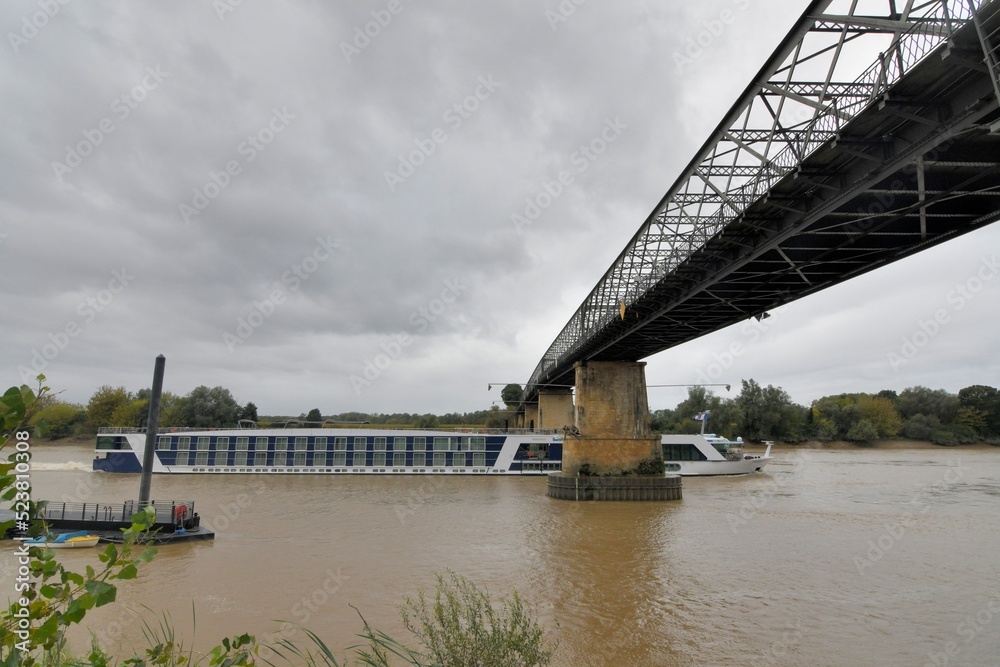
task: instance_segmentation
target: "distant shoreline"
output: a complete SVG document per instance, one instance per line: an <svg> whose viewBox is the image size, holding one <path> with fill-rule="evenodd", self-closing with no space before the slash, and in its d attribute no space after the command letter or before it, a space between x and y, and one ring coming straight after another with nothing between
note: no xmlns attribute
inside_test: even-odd
<svg viewBox="0 0 1000 667"><path fill-rule="evenodd" d="M813 440L800 443L775 442L775 449L795 449L856 450L877 449L882 450L933 449L947 450L954 449L972 450L983 449L996 449L1000 451L999 447L982 442L958 445L940 445L927 441L900 439L890 439L886 440L877 440L867 444L843 441L819 441Z"/></svg>

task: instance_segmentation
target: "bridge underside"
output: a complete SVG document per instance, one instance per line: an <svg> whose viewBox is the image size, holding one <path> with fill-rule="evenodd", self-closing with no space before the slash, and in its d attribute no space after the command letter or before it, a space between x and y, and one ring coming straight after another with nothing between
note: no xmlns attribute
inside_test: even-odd
<svg viewBox="0 0 1000 667"><path fill-rule="evenodd" d="M904 77L770 188L768 194L749 205L669 273L652 283L635 300L621 303L618 316L574 346L532 379L529 396L546 384L573 384L573 364L580 360L635 361L741 321L994 222L1000 215L1000 116L996 86L989 69L982 64L982 47L971 22L918 64ZM995 35L1000 27L1000 16L995 4L983 15L982 28Z"/></svg>

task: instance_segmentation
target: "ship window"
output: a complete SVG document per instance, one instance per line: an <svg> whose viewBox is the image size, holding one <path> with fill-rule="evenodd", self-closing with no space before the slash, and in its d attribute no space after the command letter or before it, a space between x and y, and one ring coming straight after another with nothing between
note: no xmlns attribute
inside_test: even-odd
<svg viewBox="0 0 1000 667"><path fill-rule="evenodd" d="M360 451L356 451L352 458L352 465L356 467L359 466L366 466L366 454Z"/></svg>
<svg viewBox="0 0 1000 667"><path fill-rule="evenodd" d="M307 459L307 452L294 452L294 461L293 465L298 466L305 466Z"/></svg>
<svg viewBox="0 0 1000 667"><path fill-rule="evenodd" d="M234 456L235 456L234 465L237 466L246 466L247 462L247 451L237 451Z"/></svg>
<svg viewBox="0 0 1000 667"><path fill-rule="evenodd" d="M181 436L178 440L178 450L190 450L191 439L189 436Z"/></svg>
<svg viewBox="0 0 1000 667"><path fill-rule="evenodd" d="M374 437L374 451L386 451L387 438L385 437Z"/></svg>
<svg viewBox="0 0 1000 667"><path fill-rule="evenodd" d="M218 437L216 445L216 451L224 450L228 450L230 438L228 437Z"/></svg>
<svg viewBox="0 0 1000 667"><path fill-rule="evenodd" d="M486 452L486 438L483 436L470 437L471 451L478 452Z"/></svg>
<svg viewBox="0 0 1000 667"><path fill-rule="evenodd" d="M346 466L346 452L336 452L332 455L333 459L330 465L337 466Z"/></svg>
<svg viewBox="0 0 1000 667"><path fill-rule="evenodd" d="M404 467L406 464L406 453L403 451L398 451L393 454L393 467Z"/></svg>
<svg viewBox="0 0 1000 667"><path fill-rule="evenodd" d="M334 449L338 451L346 451L347 447L347 437L339 436L334 437Z"/></svg>
<svg viewBox="0 0 1000 667"><path fill-rule="evenodd" d="M435 437L433 440L433 450L436 452L449 450L449 437Z"/></svg>
<svg viewBox="0 0 1000 667"><path fill-rule="evenodd" d="M257 451L255 454L253 464L255 466L267 466L267 451Z"/></svg>
<svg viewBox="0 0 1000 667"><path fill-rule="evenodd" d="M355 437L353 441L353 447L355 451L365 451L367 448L367 437Z"/></svg>
<svg viewBox="0 0 1000 667"><path fill-rule="evenodd" d="M196 454L195 465L202 466L208 465L208 461L209 453L206 451L198 451Z"/></svg>
<svg viewBox="0 0 1000 667"><path fill-rule="evenodd" d="M447 455L444 453L433 453L433 466L446 466L446 461Z"/></svg>
<svg viewBox="0 0 1000 667"><path fill-rule="evenodd" d="M426 451L426 437L421 436L413 437L413 451Z"/></svg>
<svg viewBox="0 0 1000 667"><path fill-rule="evenodd" d="M264 436L255 438L255 450L268 450L268 437Z"/></svg>
<svg viewBox="0 0 1000 667"><path fill-rule="evenodd" d="M242 436L236 438L236 449L239 451L247 451L249 442L249 437Z"/></svg>
<svg viewBox="0 0 1000 667"><path fill-rule="evenodd" d="M275 438L275 451L287 451L288 445L288 438L284 436L280 436Z"/></svg>
<svg viewBox="0 0 1000 667"><path fill-rule="evenodd" d="M325 435L320 437L316 437L314 443L314 450L319 451L325 451L328 446L328 439Z"/></svg>
<svg viewBox="0 0 1000 667"><path fill-rule="evenodd" d="M210 442L210 438L207 436L203 436L197 438L197 449L200 451L208 451Z"/></svg>
<svg viewBox="0 0 1000 667"><path fill-rule="evenodd" d="M170 450L171 438L168 436L164 437L159 437L157 440L157 450Z"/></svg>
<svg viewBox="0 0 1000 667"><path fill-rule="evenodd" d="M426 454L422 452L413 454L413 466L421 467L426 465Z"/></svg>
<svg viewBox="0 0 1000 667"><path fill-rule="evenodd" d="M406 438L402 436L395 436L393 443L393 450L397 452L401 452L406 450Z"/></svg>
<svg viewBox="0 0 1000 667"><path fill-rule="evenodd" d="M314 453L312 463L313 466L323 466L327 465L327 454L323 452Z"/></svg>
<svg viewBox="0 0 1000 667"><path fill-rule="evenodd" d="M477 452L473 454L473 466L486 466L486 457L484 452Z"/></svg>
<svg viewBox="0 0 1000 667"><path fill-rule="evenodd" d="M375 452L373 455L373 461L372 465L377 467L386 465L386 456L385 452Z"/></svg>
<svg viewBox="0 0 1000 667"><path fill-rule="evenodd" d="M453 455L453 466L464 466L468 465L467 461L469 455L464 453L457 453Z"/></svg>
<svg viewBox="0 0 1000 667"><path fill-rule="evenodd" d="M178 451L176 459L176 465L188 465L188 461L189 457L188 451L184 450L182 451Z"/></svg>
<svg viewBox="0 0 1000 667"><path fill-rule="evenodd" d="M97 436L96 447L99 450L108 450L121 449L120 445L117 444L114 436Z"/></svg>
<svg viewBox="0 0 1000 667"><path fill-rule="evenodd" d="M294 449L297 451L306 451L308 442L308 438L303 436L295 437L294 444Z"/></svg>

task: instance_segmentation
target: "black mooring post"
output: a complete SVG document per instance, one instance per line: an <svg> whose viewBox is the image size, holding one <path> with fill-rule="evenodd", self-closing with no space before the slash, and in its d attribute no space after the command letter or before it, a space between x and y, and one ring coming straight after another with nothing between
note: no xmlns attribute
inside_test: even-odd
<svg viewBox="0 0 1000 667"><path fill-rule="evenodd" d="M139 502L142 507L150 500L151 477L154 458L154 451L157 432L165 362L165 358L162 354L156 357L154 371L153 381L150 399L145 444L143 455L139 497Z"/></svg>

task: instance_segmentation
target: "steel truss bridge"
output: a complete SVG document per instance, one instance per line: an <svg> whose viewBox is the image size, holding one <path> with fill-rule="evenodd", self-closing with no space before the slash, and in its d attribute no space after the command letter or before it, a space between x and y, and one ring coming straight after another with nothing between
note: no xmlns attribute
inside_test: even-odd
<svg viewBox="0 0 1000 667"><path fill-rule="evenodd" d="M540 361L526 386L525 401L532 401L542 386L573 384L573 367L580 360L635 361L746 319L996 221L1000 215L1000 0L815 0L810 6L570 319Z"/></svg>

